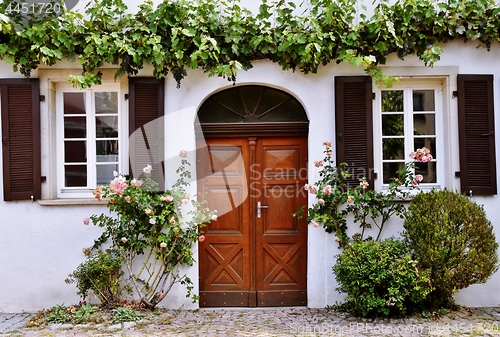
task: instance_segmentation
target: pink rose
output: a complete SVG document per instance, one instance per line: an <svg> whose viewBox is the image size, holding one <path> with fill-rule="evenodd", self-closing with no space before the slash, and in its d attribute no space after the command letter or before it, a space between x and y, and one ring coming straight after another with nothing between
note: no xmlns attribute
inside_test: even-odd
<svg viewBox="0 0 500 337"><path fill-rule="evenodd" d="M182 199L181 202L183 205L187 205L189 202L189 200L185 198L186 199Z"/></svg>
<svg viewBox="0 0 500 337"><path fill-rule="evenodd" d="M168 245L164 242L162 242L161 244L160 242L160 247L163 248L164 248Z"/></svg>
<svg viewBox="0 0 500 337"><path fill-rule="evenodd" d="M168 196L162 196L160 197L160 201L164 202L169 203L173 201L173 197L170 195L166 195Z"/></svg>
<svg viewBox="0 0 500 337"><path fill-rule="evenodd" d="M157 222L153 219L155 218L150 218L149 223L153 225L157 224L155 223Z"/></svg>
<svg viewBox="0 0 500 337"><path fill-rule="evenodd" d="M128 185L125 178L121 176L117 176L119 177L114 178L110 183L109 189L111 193L115 193L116 194L121 195L123 192L128 186Z"/></svg>
<svg viewBox="0 0 500 337"><path fill-rule="evenodd" d="M151 212L151 209L147 208L145 211L146 216L147 215L151 214L152 210Z"/></svg>
<svg viewBox="0 0 500 337"><path fill-rule="evenodd" d="M324 199L318 199L318 204L323 205L325 203Z"/></svg>
<svg viewBox="0 0 500 337"><path fill-rule="evenodd" d="M312 220L311 223L314 227L318 227L319 225L316 221Z"/></svg>
<svg viewBox="0 0 500 337"><path fill-rule="evenodd" d="M331 186L330 185L326 185L328 186L325 186L323 190L322 189L322 193L325 195L327 195L331 194L332 190Z"/></svg>
<svg viewBox="0 0 500 337"><path fill-rule="evenodd" d="M324 164L322 160L318 161L314 161L314 165L317 167L320 167L324 165L322 164Z"/></svg>
<svg viewBox="0 0 500 337"><path fill-rule="evenodd" d="M216 221L218 217L216 216L218 215L213 214L215 215L212 215L211 219L212 221Z"/></svg>
<svg viewBox="0 0 500 337"><path fill-rule="evenodd" d="M309 191L309 190L311 186L309 184L305 184L304 187L305 190Z"/></svg>
<svg viewBox="0 0 500 337"><path fill-rule="evenodd" d="M83 220L84 225L89 225L90 221L90 218L89 217L85 217Z"/></svg>
<svg viewBox="0 0 500 337"><path fill-rule="evenodd" d="M150 174L152 171L152 166L149 164L147 164L147 166L143 168L143 172L147 174Z"/></svg>
<svg viewBox="0 0 500 337"><path fill-rule="evenodd" d="M130 196L125 196L124 198L127 203L131 203L132 200Z"/></svg>
<svg viewBox="0 0 500 337"><path fill-rule="evenodd" d="M199 242L204 242L205 240L205 236L204 235L200 235L199 238Z"/></svg>
<svg viewBox="0 0 500 337"><path fill-rule="evenodd" d="M182 150L179 152L179 156L182 158L188 157L187 156L187 152L186 150Z"/></svg>
<svg viewBox="0 0 500 337"><path fill-rule="evenodd" d="M309 192L312 194L316 194L318 190L318 187L313 185L312 184L309 188Z"/></svg>
<svg viewBox="0 0 500 337"><path fill-rule="evenodd" d="M133 186L137 188L140 188L142 185L142 181L134 179L129 183Z"/></svg>
<svg viewBox="0 0 500 337"><path fill-rule="evenodd" d="M423 176L419 174L418 173L415 177L415 179L419 184L422 180L423 182Z"/></svg>
<svg viewBox="0 0 500 337"><path fill-rule="evenodd" d="M416 154L413 150L411 153L410 151L409 157L413 159L415 158Z"/></svg>
<svg viewBox="0 0 500 337"><path fill-rule="evenodd" d="M124 243L128 242L128 239L124 237L123 238L122 236L121 241Z"/></svg>

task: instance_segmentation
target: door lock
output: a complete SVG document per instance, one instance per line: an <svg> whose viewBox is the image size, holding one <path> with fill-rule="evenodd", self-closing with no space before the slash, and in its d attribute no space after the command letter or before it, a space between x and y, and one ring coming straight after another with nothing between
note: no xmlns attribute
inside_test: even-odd
<svg viewBox="0 0 500 337"><path fill-rule="evenodd" d="M269 206L265 206L261 205L261 202L257 202L257 218L261 218L261 209L267 209L268 207Z"/></svg>

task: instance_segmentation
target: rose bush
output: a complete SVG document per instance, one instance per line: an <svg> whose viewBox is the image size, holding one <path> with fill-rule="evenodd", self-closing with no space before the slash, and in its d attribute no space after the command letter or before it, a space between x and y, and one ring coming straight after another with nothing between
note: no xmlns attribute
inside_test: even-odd
<svg viewBox="0 0 500 337"><path fill-rule="evenodd" d="M179 272L179 267L193 265L194 259L192 247L194 242L205 239L200 229L205 224L217 220L216 211L208 209L204 200L192 200L186 189L188 185L186 178L190 177L186 151L180 151L181 164L177 171L179 178L172 189L163 192L159 191L157 183L151 179L152 166L148 165L144 168L144 179L128 178L115 172L115 177L108 186L99 186L92 192L99 201L107 200L111 214L93 215L83 220L85 224L91 223L104 228L103 234L94 242L92 250L98 250L105 244L111 243L111 249L122 256L134 292L147 308L154 308L168 293L175 283L187 285L187 296L197 300L197 295L190 293L193 288L191 279ZM184 217L183 212L187 203L191 203L191 209Z"/></svg>
<svg viewBox="0 0 500 337"><path fill-rule="evenodd" d="M379 192L369 189L369 184L366 178L361 179L359 185L353 188L348 188L343 180L351 175L346 170L347 166L344 162L335 167L332 157L332 144L327 141L323 143L325 156L323 160L314 162L315 166L321 169L319 173L321 179L314 184L307 184L303 187L316 197L317 201L308 210L308 222L315 226L322 225L328 233L334 232L341 247L345 246L351 239L372 239L371 237L365 238L366 229L376 227L378 231L375 240L379 240L383 229L388 220L394 216L402 218L406 206L399 201L408 199L412 192L423 180L423 176L415 174L415 162L427 162L433 159L429 149L424 147L410 153L410 161L405 164L396 177L392 178L386 190ZM353 222L359 224L360 232L355 234L353 238L349 238L346 233L349 215L353 216Z"/></svg>

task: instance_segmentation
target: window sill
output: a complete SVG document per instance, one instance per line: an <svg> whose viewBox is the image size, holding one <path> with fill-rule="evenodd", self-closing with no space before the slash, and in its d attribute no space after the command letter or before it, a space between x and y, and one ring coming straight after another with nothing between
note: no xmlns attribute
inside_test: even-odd
<svg viewBox="0 0 500 337"><path fill-rule="evenodd" d="M399 197L396 198L392 201L401 202L410 202L413 198L413 197L421 192L427 193L433 190L440 190L442 189L441 185L437 184L428 184L424 185L421 185L416 188L411 190L409 195L405 198ZM384 193L388 193L388 185L383 185L382 188L382 192ZM408 192L408 190L409 189L403 188L399 190Z"/></svg>
<svg viewBox="0 0 500 337"><path fill-rule="evenodd" d="M71 199L66 199L43 200L37 200L38 204L42 206L63 206L86 205L101 205L106 206L108 203L106 199L103 199L103 201L100 201L94 198L77 198Z"/></svg>

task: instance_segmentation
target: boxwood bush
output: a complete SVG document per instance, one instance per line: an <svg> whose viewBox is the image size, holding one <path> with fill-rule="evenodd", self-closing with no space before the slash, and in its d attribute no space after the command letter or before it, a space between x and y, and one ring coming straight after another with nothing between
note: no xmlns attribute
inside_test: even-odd
<svg viewBox="0 0 500 337"><path fill-rule="evenodd" d="M360 316L377 316L400 315L408 313L417 308L431 290L428 271L417 269L418 263L412 258L408 249L401 240L391 238L381 241L356 241L347 246L342 253L336 256L336 262L333 267L333 271L340 286L336 290L347 293L346 301L342 305L343 309Z"/></svg>
<svg viewBox="0 0 500 337"><path fill-rule="evenodd" d="M413 257L421 263L420 268L429 269L433 290L426 299L427 305L434 308L445 307L452 307L454 303L453 296L455 292L472 284L485 282L498 268L497 244L492 225L487 218L483 208L465 196L449 190L441 190L424 193L420 193L413 198L405 215L404 227L406 231L404 235L413 253Z"/></svg>

